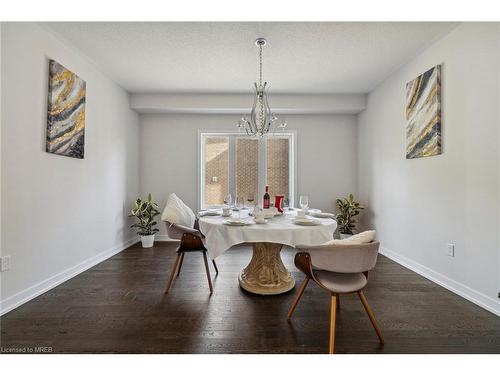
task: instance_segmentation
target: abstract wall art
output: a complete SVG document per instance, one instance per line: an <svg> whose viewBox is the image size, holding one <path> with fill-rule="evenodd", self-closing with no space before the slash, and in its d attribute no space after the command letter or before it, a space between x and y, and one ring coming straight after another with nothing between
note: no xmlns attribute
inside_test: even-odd
<svg viewBox="0 0 500 375"><path fill-rule="evenodd" d="M406 158L409 159L431 156L441 154L441 66L437 65L419 76L413 80L407 83L406 88Z"/></svg>
<svg viewBox="0 0 500 375"><path fill-rule="evenodd" d="M85 111L86 93L86 82L76 75L54 60L49 60L49 67L48 104L46 147L46 151L52 153L82 159L84 158Z"/></svg>

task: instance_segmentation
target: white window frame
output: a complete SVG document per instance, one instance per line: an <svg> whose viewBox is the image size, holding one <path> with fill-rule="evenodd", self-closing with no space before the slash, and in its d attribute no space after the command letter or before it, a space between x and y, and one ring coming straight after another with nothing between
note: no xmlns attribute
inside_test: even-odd
<svg viewBox="0 0 500 375"><path fill-rule="evenodd" d="M204 164L206 137L229 137L228 164L229 192L234 198L236 190L235 173L236 161L235 144L236 138L255 138L236 131L235 132L206 130L199 130L198 135L198 168L197 193L198 197L197 202L199 211L200 209L214 208L217 206L205 206L205 171ZM290 207L294 206L296 200L297 182L297 162L296 157L297 147L297 140L296 131L287 131L274 134L269 134L259 139L258 171L259 175L258 190L258 199L256 203L262 205L262 198L264 194L264 185L267 178L267 169L266 165L267 155L267 139L274 138L285 138L289 139L289 201Z"/></svg>

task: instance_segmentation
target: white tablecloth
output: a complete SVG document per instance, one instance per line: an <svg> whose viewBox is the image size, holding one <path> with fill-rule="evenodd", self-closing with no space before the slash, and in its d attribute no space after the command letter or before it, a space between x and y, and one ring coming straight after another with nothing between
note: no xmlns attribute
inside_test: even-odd
<svg viewBox="0 0 500 375"><path fill-rule="evenodd" d="M226 218L219 216L206 216L199 219L200 230L205 237L205 242L210 258L214 259L235 245L243 243L268 242L288 245L294 247L298 245L319 245L334 238L333 233L338 225L334 219L324 219L314 218L320 222L320 225L312 226L301 226L293 223L296 213L292 211L268 220L267 224L255 224L244 226L230 226L222 223ZM252 220L252 218L248 217L248 213L245 209L241 214L241 218ZM238 217L238 213L233 212L233 217Z"/></svg>

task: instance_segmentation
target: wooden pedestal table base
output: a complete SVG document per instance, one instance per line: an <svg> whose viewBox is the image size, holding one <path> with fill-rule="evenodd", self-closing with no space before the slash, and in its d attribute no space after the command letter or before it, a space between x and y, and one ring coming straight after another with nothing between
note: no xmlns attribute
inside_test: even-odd
<svg viewBox="0 0 500 375"><path fill-rule="evenodd" d="M279 244L278 243L253 243L253 253L251 261L242 271L239 276L239 283L242 288L249 292L262 295L272 295L284 293L294 288L295 282L293 277L283 264L280 254L281 249L283 245Z"/></svg>

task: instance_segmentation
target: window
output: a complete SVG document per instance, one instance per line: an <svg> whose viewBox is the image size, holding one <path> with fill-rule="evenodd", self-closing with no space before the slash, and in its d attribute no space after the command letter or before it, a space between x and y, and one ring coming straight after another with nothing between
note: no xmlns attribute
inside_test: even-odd
<svg viewBox="0 0 500 375"><path fill-rule="evenodd" d="M276 138L267 140L266 166L267 172L267 185L269 185L269 190L274 193L271 195L285 195L285 198L288 198L290 169L289 171L289 149L290 147L288 138Z"/></svg>
<svg viewBox="0 0 500 375"><path fill-rule="evenodd" d="M275 135L270 135L260 138L250 137L236 133L216 133L200 132L200 168L199 207L203 209L223 206L226 195L231 194L234 202L235 197L241 197L246 201L254 200L255 205L261 203L265 185L269 185L270 196L283 195L289 200L290 205L294 205L294 178L295 174L294 151L294 133L282 133Z"/></svg>
<svg viewBox="0 0 500 375"><path fill-rule="evenodd" d="M236 179L236 196L246 198L253 197L254 202L258 198L259 186L259 173L258 166L259 162L258 158L259 146L259 139L238 137L236 140L236 148L235 152L236 156L235 181Z"/></svg>
<svg viewBox="0 0 500 375"><path fill-rule="evenodd" d="M204 157L205 175L204 181L205 187L204 200L207 206L212 206L220 205L229 191L228 165L229 137L206 137Z"/></svg>

